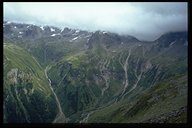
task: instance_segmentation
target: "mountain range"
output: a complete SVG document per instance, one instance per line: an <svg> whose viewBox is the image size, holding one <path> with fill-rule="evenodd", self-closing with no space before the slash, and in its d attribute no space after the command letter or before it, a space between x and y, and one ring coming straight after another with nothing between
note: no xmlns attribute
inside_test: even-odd
<svg viewBox="0 0 192 128"><path fill-rule="evenodd" d="M142 41L130 35L121 35L106 31L99 31L91 32L83 30L66 28L62 29L52 26L43 26L5 21L3 23L3 32L4 36L3 45L3 66L4 70L3 75L3 119L4 123L187 123L188 71L188 31L172 32L166 33L162 35L157 39L153 41Z"/></svg>

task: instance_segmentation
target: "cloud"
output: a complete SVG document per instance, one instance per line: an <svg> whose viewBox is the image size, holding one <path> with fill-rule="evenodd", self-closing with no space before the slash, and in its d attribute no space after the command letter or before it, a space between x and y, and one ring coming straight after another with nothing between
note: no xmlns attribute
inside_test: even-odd
<svg viewBox="0 0 192 128"><path fill-rule="evenodd" d="M28 3L17 2L17 3L12 2L4 3L4 19L12 21L37 24L38 25L52 25L64 28L67 27L87 30L89 31L104 30L126 35L132 35L142 40L154 40L162 34L166 32L173 31L178 31L187 30L188 23L187 3L182 2L178 3L174 2L168 3L169 2L163 3L133 3L135 2L127 3L123 2L115 3L109 3L101 2L103 3L93 2L87 3L83 2L69 3L71 2L42 3L38 2Z"/></svg>

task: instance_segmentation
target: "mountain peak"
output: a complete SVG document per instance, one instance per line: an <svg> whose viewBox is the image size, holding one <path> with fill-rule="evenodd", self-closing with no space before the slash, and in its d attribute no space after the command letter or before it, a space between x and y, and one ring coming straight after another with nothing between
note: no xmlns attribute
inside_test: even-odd
<svg viewBox="0 0 192 128"><path fill-rule="evenodd" d="M188 39L188 35L187 31L181 31L177 32L169 32L165 34L164 34L161 36L156 40L154 42L158 43L160 47L167 47L173 44L173 42L176 44L180 44L184 45L184 44L187 40Z"/></svg>

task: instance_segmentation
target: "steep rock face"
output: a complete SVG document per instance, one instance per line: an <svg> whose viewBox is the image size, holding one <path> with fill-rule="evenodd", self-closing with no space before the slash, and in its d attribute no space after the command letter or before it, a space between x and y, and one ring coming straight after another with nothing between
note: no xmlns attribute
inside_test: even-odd
<svg viewBox="0 0 192 128"><path fill-rule="evenodd" d="M23 35L20 35L26 38L32 39L36 39L42 36L42 31L39 27L35 26L29 26L27 30L23 32Z"/></svg>
<svg viewBox="0 0 192 128"><path fill-rule="evenodd" d="M86 31L78 30L73 29L65 28L62 30L59 28L52 26L40 26L29 24L25 24L8 22L4 22L3 27L4 33L4 37L6 37L13 40L13 41L17 41L19 42L24 41L25 43L28 42L28 43L33 42L33 43L37 42L37 40L47 39L48 38L49 40L53 38L57 40L72 40L72 42L75 37L81 36L81 38L86 38L88 37L90 33Z"/></svg>
<svg viewBox="0 0 192 128"><path fill-rule="evenodd" d="M136 37L130 36L119 36L118 34L114 33L107 32L103 31L97 31L95 32L94 32L87 43L87 44L89 47L89 48L93 47L92 45L100 43L104 45L105 45L106 48L112 47L125 43L125 44L128 43L133 43L135 42L136 43L140 41L135 38Z"/></svg>
<svg viewBox="0 0 192 128"><path fill-rule="evenodd" d="M24 24L8 23L4 23L4 35L10 38L17 39L23 39L21 38L27 39L31 39L33 40L43 36L42 31L40 28L34 25Z"/></svg>

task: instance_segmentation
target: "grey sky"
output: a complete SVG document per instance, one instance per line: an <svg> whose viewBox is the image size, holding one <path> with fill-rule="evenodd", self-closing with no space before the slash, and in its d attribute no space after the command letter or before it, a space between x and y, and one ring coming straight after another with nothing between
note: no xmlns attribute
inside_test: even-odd
<svg viewBox="0 0 192 128"><path fill-rule="evenodd" d="M166 32L175 31L180 31L187 30L188 26L188 11L186 2L170 2L160 3L156 2L152 3L146 2L147 3L139 2L119 2L111 3L105 2L99 3L89 2L91 3L81 2L72 3L66 2L46 3L14 2L4 2L4 20L27 23L32 23L38 25L51 25L63 28L66 27L81 29L90 31L101 30L109 31L121 34L132 35L136 37L141 40L153 40L157 38L162 34Z"/></svg>

